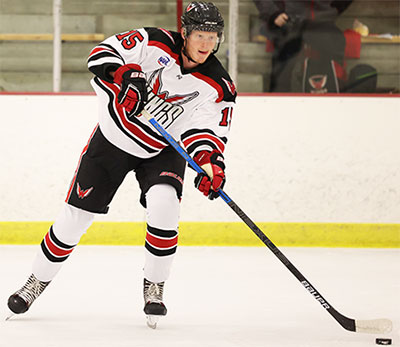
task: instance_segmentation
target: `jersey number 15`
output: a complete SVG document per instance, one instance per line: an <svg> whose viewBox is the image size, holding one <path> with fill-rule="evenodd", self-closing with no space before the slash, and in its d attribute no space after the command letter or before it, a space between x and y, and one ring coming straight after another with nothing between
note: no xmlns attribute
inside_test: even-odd
<svg viewBox="0 0 400 347"><path fill-rule="evenodd" d="M232 114L233 108L231 107L226 107L221 111L222 115L222 118L219 124L221 126L229 126L232 118Z"/></svg>
<svg viewBox="0 0 400 347"><path fill-rule="evenodd" d="M131 31L124 33L116 35L116 38L120 41L122 45L125 49L129 50L135 47L137 42L142 42L144 39L140 32L139 32L135 30L131 30Z"/></svg>

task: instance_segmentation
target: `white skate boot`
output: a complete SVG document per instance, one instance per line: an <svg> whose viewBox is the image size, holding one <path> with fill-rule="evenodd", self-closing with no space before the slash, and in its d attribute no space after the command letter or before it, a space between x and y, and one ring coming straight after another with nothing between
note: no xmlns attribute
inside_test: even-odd
<svg viewBox="0 0 400 347"><path fill-rule="evenodd" d="M155 283L151 282L144 278L144 290L143 290L145 306L144 307L144 311L147 317L147 324L150 328L155 329L158 321L161 316L165 316L167 314L167 310L163 302L163 294L164 282L159 283Z"/></svg>

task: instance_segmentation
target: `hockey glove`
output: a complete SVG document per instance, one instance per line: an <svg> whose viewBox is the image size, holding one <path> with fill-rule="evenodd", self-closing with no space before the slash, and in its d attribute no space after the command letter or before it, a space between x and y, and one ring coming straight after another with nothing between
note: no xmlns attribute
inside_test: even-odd
<svg viewBox="0 0 400 347"><path fill-rule="evenodd" d="M200 173L196 176L194 183L197 189L198 189L206 196L211 200L216 199L219 195L217 190L222 189L225 183L225 174L224 172L225 168L224 159L221 153L216 150L211 151L213 152L205 151L201 151L194 157L194 161L208 174Z"/></svg>
<svg viewBox="0 0 400 347"><path fill-rule="evenodd" d="M121 89L118 95L118 103L124 107L128 116L137 116L141 113L147 100L147 91L145 75L142 71L140 66L135 64L128 64L120 67L115 71L114 82L120 85Z"/></svg>

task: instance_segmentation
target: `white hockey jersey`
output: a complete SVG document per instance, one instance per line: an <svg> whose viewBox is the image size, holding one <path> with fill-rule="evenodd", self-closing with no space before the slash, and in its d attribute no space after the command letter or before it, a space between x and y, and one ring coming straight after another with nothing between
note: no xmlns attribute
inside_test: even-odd
<svg viewBox="0 0 400 347"><path fill-rule="evenodd" d="M127 64L139 64L146 75L149 93L146 108L164 127L175 139L181 142L190 154L195 155L197 151L218 149L223 154L227 141L236 95L235 87L228 74L213 54L202 64L191 70L184 70L180 52L184 42L179 33L156 28L142 28L115 35L105 40L92 50L88 59L88 69L96 75L91 82L99 101L99 125L104 136L117 147L137 157L148 158L157 155L168 143L151 125L144 117L127 116L123 107L118 104L117 99L120 88L111 78L108 71L114 71L120 66Z"/></svg>

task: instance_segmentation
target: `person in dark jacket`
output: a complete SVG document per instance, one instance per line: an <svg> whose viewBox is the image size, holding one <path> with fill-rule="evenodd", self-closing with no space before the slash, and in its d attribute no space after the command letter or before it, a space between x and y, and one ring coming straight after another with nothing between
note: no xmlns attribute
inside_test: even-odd
<svg viewBox="0 0 400 347"><path fill-rule="evenodd" d="M343 64L345 45L345 39L341 30L336 26L335 21L339 15L351 4L352 0L339 0L335 1L319 0L281 0L277 1L271 0L253 0L260 13L260 18L266 25L268 39L273 43L274 49L272 60L272 66L270 86L270 92L289 92L293 91L291 87L292 73L298 56L306 43L317 56L332 60L340 64Z"/></svg>

